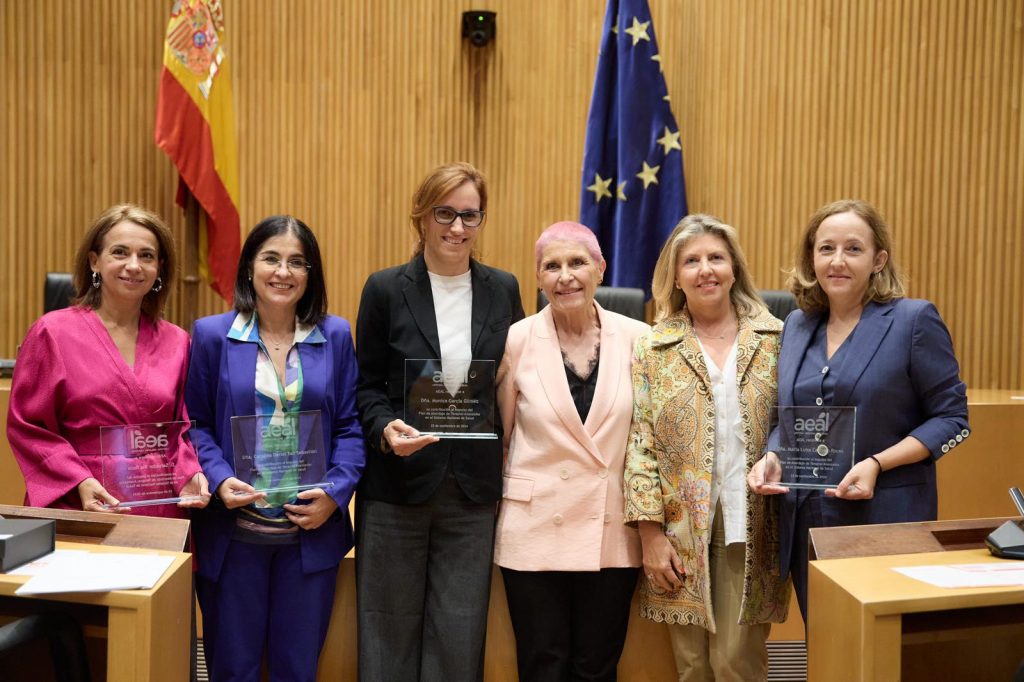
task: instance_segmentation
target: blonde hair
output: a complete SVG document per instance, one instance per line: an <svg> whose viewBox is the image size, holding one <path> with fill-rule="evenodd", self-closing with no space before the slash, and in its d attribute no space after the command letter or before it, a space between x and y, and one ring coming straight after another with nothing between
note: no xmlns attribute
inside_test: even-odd
<svg viewBox="0 0 1024 682"><path fill-rule="evenodd" d="M829 310L828 298L817 281L814 270L814 246L818 229L825 220L834 215L850 212L862 219L872 232L876 252L887 251L888 258L880 271L872 274L862 303L872 301L883 303L906 295L905 277L894 261L892 238L888 227L876 208L864 200L845 199L829 203L819 208L811 217L800 241L795 266L787 272L788 277L786 286L794 295L800 309L807 313L823 313Z"/></svg>
<svg viewBox="0 0 1024 682"><path fill-rule="evenodd" d="M675 285L678 255L691 240L705 234L720 238L725 243L731 259L735 280L730 290L730 300L738 316L745 317L754 317L768 310L755 286L739 243L736 229L711 216L703 214L692 214L683 218L674 229L662 249L655 267L652 284L652 293L656 305L655 322L660 322L681 310L686 303L685 293Z"/></svg>
<svg viewBox="0 0 1024 682"><path fill-rule="evenodd" d="M161 218L153 212L132 204L121 204L110 207L96 219L81 241L74 260L73 281L76 295L71 304L95 309L100 306L102 299L102 287L98 288L92 286L92 270L89 256L90 252L98 254L102 252L104 238L109 231L122 222L132 223L150 231L155 236L158 246L158 276L162 285L159 291L150 290L144 297L141 306L142 313L154 321L161 318L166 301L174 284L176 260L173 236Z"/></svg>

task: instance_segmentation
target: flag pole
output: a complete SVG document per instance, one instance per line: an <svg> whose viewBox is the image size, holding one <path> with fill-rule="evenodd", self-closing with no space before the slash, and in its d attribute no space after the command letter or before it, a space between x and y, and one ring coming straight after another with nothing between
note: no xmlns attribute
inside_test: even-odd
<svg viewBox="0 0 1024 682"><path fill-rule="evenodd" d="M183 182L181 188L185 201L184 207L185 223L182 266L181 312L179 316L179 325L188 331L198 316L198 293L200 280L198 268L199 262L199 224L201 207L195 197Z"/></svg>

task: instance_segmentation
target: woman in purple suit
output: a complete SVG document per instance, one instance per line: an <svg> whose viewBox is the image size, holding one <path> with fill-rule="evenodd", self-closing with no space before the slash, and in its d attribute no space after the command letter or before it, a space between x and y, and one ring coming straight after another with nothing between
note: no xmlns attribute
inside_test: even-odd
<svg viewBox="0 0 1024 682"><path fill-rule="evenodd" d="M353 543L348 504L365 464L363 439L355 404L357 371L350 326L345 320L327 314L326 288L318 244L308 226L291 216L274 216L261 221L250 233L242 249L235 286L234 311L196 321L186 391L188 411L196 423L192 438L215 497L207 510L193 518L198 566L197 591L203 614L205 649L212 680L259 680L264 653L271 680L314 680L330 617L338 565ZM285 415L319 410L326 463L326 485L295 493L261 493L235 475L231 420L235 416L265 415L286 423Z"/></svg>
<svg viewBox="0 0 1024 682"><path fill-rule="evenodd" d="M750 487L761 494L783 494L780 523L780 548L783 577L791 571L802 614L807 617L807 531L813 527L934 520L937 516L935 461L968 437L966 388L960 377L951 337L935 306L928 301L904 298L904 281L892 258L892 240L886 224L873 206L860 200L842 200L825 205L813 215L805 231L790 285L800 307L786 319L779 359L779 406L856 407L854 467L835 471L822 481L826 490L789 489L781 483L776 452L780 446L780 428L770 435L765 454L747 476Z"/></svg>

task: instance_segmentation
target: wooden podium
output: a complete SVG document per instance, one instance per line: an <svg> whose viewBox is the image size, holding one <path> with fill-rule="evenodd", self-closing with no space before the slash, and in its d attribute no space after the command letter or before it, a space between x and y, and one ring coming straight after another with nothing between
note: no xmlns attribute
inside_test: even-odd
<svg viewBox="0 0 1024 682"><path fill-rule="evenodd" d="M58 549L83 549L94 552L157 553L173 555L173 563L151 590L130 590L94 593L71 593L22 597L13 593L28 577L0 574L0 621L4 622L41 610L55 609L71 613L82 625L88 639L105 638L105 675L90 649L90 662L95 679L130 682L150 681L155 682L188 680L189 674L191 614L191 555L182 552L189 525L188 521L182 520L0 505L0 514L8 518L47 518L57 520ZM7 656L4 661L3 679L45 679L48 672L47 656L44 652L42 658L33 656ZM34 651L46 652L41 646Z"/></svg>
<svg viewBox="0 0 1024 682"><path fill-rule="evenodd" d="M983 548L984 537L1006 519L975 520L811 529L811 552L818 557L811 563L809 577L808 680L815 681L960 680L1010 680L1024 656L1024 586L950 589L935 587L895 572L892 568L920 565L1002 562Z"/></svg>

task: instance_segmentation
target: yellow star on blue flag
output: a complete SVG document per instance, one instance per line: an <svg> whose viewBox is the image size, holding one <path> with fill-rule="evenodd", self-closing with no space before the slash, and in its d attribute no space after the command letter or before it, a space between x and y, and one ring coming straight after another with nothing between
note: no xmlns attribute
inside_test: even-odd
<svg viewBox="0 0 1024 682"><path fill-rule="evenodd" d="M632 39L632 45L635 46L642 40L650 41L650 37L647 32L647 30L651 23L651 21L641 22L634 15L632 26L624 30Z"/></svg>
<svg viewBox="0 0 1024 682"><path fill-rule="evenodd" d="M593 192L595 203L600 202L601 199L606 197L610 198L612 195L609 189L612 182L612 178L602 179L599 174L595 174L595 179L594 183L588 186L587 190Z"/></svg>

